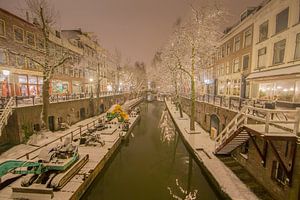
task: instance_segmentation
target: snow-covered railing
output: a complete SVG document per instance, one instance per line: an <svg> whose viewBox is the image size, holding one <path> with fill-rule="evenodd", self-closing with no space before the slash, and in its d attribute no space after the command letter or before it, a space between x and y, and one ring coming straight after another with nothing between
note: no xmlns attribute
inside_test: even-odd
<svg viewBox="0 0 300 200"><path fill-rule="evenodd" d="M1 112L0 117L0 136L2 133L3 128L7 125L7 123L9 118L12 113L13 98L11 97L5 105L3 109L0 109Z"/></svg>
<svg viewBox="0 0 300 200"><path fill-rule="evenodd" d="M61 102L76 100L83 99L88 99L92 97L95 98L97 97L97 94L93 93L79 93L75 94L54 94L49 96L50 103L54 103ZM16 96L12 97L13 99L13 104L15 107L24 106L40 105L43 103L42 98L42 96L37 96L31 95L33 96ZM128 92L101 92L98 97L111 96L125 94Z"/></svg>
<svg viewBox="0 0 300 200"><path fill-rule="evenodd" d="M283 110L269 109L259 108L251 106L244 106L241 110L230 122L220 134L216 137L215 142L215 147L216 149L229 139L234 134L235 134L238 129L243 126L249 124L250 120L252 120L251 124L257 124L261 125L262 124L264 128L261 134L265 134L274 133L270 130L270 126L275 126L277 129L282 130L281 133L290 134L294 134L297 136L299 135L300 117L300 108L293 110Z"/></svg>

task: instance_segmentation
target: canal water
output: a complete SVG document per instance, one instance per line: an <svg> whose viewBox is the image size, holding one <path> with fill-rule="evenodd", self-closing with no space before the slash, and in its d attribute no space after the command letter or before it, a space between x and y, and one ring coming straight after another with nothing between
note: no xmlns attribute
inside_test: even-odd
<svg viewBox="0 0 300 200"><path fill-rule="evenodd" d="M197 194L195 199L204 200L213 200L218 199L216 193L208 183L199 167L192 158L181 140L179 134L174 134L173 137L168 137L167 141L162 138L161 131L159 124L162 112L166 106L160 102L153 102L151 103L141 103L141 119L132 132L129 141L124 143L118 150L114 156L83 197L82 199L117 200L160 200L185 199L186 193Z"/></svg>

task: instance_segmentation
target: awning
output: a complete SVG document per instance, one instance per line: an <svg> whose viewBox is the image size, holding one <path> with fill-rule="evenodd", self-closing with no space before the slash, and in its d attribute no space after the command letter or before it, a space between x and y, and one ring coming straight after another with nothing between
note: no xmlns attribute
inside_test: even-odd
<svg viewBox="0 0 300 200"><path fill-rule="evenodd" d="M285 68L272 69L264 71L251 73L246 79L255 79L267 77L285 76L287 75L300 74L300 65L295 65L297 66L283 67Z"/></svg>

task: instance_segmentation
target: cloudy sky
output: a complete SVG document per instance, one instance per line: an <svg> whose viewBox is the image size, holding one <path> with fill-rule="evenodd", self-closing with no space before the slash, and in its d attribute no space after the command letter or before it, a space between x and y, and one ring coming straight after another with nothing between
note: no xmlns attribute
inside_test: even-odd
<svg viewBox="0 0 300 200"><path fill-rule="evenodd" d="M149 64L156 50L160 48L172 30L172 26L178 17L184 17L189 10L187 4L187 0L48 0L52 2L59 14L57 21L57 27L64 29L71 29L80 28L84 31L97 33L100 40L104 47L112 51L116 48L121 51L123 60L130 57L132 61L140 60ZM230 11L231 15L230 23L237 21L240 14L246 7L258 5L262 0L223 0L225 7ZM25 13L20 13L23 6L24 8L24 0L0 0L0 7L23 16Z"/></svg>

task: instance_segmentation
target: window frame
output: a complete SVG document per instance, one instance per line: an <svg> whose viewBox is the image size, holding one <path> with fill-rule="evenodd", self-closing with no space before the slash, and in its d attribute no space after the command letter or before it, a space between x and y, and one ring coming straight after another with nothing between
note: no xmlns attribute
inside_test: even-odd
<svg viewBox="0 0 300 200"><path fill-rule="evenodd" d="M244 54L242 57L242 68L241 66L242 70L248 70L251 65L250 61L251 63L250 53L246 53L248 54ZM248 66L246 69L244 66L244 59L247 55L248 57Z"/></svg>
<svg viewBox="0 0 300 200"><path fill-rule="evenodd" d="M258 37L260 43L261 42L262 42L268 39L269 31L269 21L268 20L259 25L259 39ZM265 25L267 26L267 30L266 37L264 38L261 37L261 28L264 24Z"/></svg>
<svg viewBox="0 0 300 200"><path fill-rule="evenodd" d="M275 34L279 33L287 29L288 29L289 25L289 21L290 11L289 7L287 7L285 8L278 13L276 14L275 25ZM278 30L278 23L277 25L278 20L278 16L285 11L288 10L288 14L286 27L280 30Z"/></svg>
<svg viewBox="0 0 300 200"><path fill-rule="evenodd" d="M0 37L4 37L5 39L6 35L6 23L4 19L0 19L0 20L3 24L3 35L0 34Z"/></svg>
<svg viewBox="0 0 300 200"><path fill-rule="evenodd" d="M241 48L241 36L239 35L235 37L234 40L234 51L236 52L240 50ZM238 49L236 49L236 43L238 37L239 38L238 42L239 41Z"/></svg>
<svg viewBox="0 0 300 200"><path fill-rule="evenodd" d="M294 58L294 60L300 60L300 36L300 32L296 34L295 43ZM297 59L296 57L297 43L297 37L299 37L299 48L298 46L299 50L299 56Z"/></svg>
<svg viewBox="0 0 300 200"><path fill-rule="evenodd" d="M273 65L276 65L283 64L285 59L286 53L286 39L281 39L283 40L280 40L274 43L273 48ZM284 49L283 60L280 62L275 63L275 48L276 44L280 43L281 42L284 41Z"/></svg>
<svg viewBox="0 0 300 200"><path fill-rule="evenodd" d="M263 47L257 50L257 64L256 69L259 69L267 67L265 66L267 65L263 66L259 66L259 59L260 61L259 57L263 55L265 55L266 57L267 53L267 47L265 47L267 46ZM265 52L264 54L260 54L261 49L262 50L265 49L264 53Z"/></svg>
<svg viewBox="0 0 300 200"><path fill-rule="evenodd" d="M243 47L246 48L251 46L253 42L252 40L253 38L253 34L251 26L250 28L246 29L243 34L244 37L242 38L244 39L243 43ZM249 36L250 35L251 42L247 47L246 44L246 33L249 32L250 32Z"/></svg>
<svg viewBox="0 0 300 200"><path fill-rule="evenodd" d="M25 33L24 29L16 25L13 25L13 29L14 39L15 42L22 43L23 45L24 41L24 37ZM18 41L16 38L15 30L18 29L22 30L22 41Z"/></svg>
<svg viewBox="0 0 300 200"><path fill-rule="evenodd" d="M36 38L34 33L30 31L26 31L26 44L32 47L35 47L36 46L36 42L35 38ZM28 43L28 34L32 34L33 36L33 40L34 44L32 45Z"/></svg>

